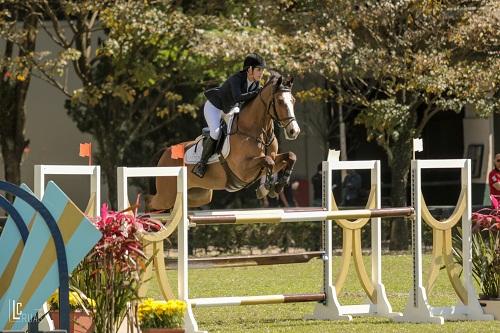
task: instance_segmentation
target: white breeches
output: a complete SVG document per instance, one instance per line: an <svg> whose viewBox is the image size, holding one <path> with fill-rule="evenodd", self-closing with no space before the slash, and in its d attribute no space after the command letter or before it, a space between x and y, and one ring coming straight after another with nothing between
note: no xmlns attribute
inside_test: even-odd
<svg viewBox="0 0 500 333"><path fill-rule="evenodd" d="M204 106L204 115L210 130L210 134L211 138L216 140L219 139L220 133L220 127L219 129L221 119L223 112L216 107L209 101L207 100Z"/></svg>

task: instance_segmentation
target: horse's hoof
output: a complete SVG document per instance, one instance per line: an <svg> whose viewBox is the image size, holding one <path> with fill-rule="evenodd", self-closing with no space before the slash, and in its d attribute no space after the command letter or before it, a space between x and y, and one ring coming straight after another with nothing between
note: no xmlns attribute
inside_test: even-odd
<svg viewBox="0 0 500 333"><path fill-rule="evenodd" d="M256 190L256 196L258 200L262 199L268 195L269 190L266 189L265 186L259 186Z"/></svg>
<svg viewBox="0 0 500 333"><path fill-rule="evenodd" d="M270 192L269 190L268 197L273 198L277 198L279 196L278 192L275 192L275 190L271 190Z"/></svg>

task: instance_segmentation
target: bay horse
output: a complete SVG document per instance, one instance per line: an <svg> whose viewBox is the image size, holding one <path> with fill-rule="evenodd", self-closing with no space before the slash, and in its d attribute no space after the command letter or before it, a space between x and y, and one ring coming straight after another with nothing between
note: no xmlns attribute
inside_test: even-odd
<svg viewBox="0 0 500 333"><path fill-rule="evenodd" d="M276 196L289 181L296 158L294 152L289 152L278 154L278 144L274 131L274 120L284 130L286 139L295 140L301 131L295 117L294 110L295 99L292 94L293 77L285 81L282 76L273 75L265 84L257 96L245 105L239 113L235 115L231 129L228 134L230 142L230 151L225 161L209 164L205 176L201 179L191 172L194 165L187 165L188 173L187 185L188 189L188 207L199 207L211 202L213 190L220 190L237 191L265 176L267 180L265 184L261 184L257 191L258 198L267 195ZM167 210L173 207L176 196L176 179L172 177L156 177L156 194L149 198L147 205L149 210ZM157 163L157 167L182 166L182 159L171 159L171 147L166 147ZM186 151L197 142L195 140L181 143ZM271 185L272 175L278 173L277 181Z"/></svg>

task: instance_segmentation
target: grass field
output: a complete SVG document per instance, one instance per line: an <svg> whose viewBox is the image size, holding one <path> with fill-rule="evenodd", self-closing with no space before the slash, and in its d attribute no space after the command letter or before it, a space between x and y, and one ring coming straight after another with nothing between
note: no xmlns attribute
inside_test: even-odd
<svg viewBox="0 0 500 333"><path fill-rule="evenodd" d="M211 332L260 332L343 332L419 332L500 332L500 322L447 322L443 325L394 323L387 319L372 317L355 317L352 322L334 321L319 321L303 320L303 316L312 312L315 303L296 303L294 304L260 305L231 307L217 307L193 309L199 328ZM318 260L305 264L190 270L190 297L234 296L301 293L317 292L321 291L322 277L322 263ZM394 311L403 312L408 299L408 293L412 286L412 261L410 255L384 255L382 259L382 277L388 297ZM430 296L431 305L454 305L457 301L451 286L448 282L446 272L442 271ZM342 305L365 303L365 295L357 279L354 267L351 263L350 272L343 293L340 298ZM149 296L160 299L161 297L155 282L151 282ZM168 278L176 290L176 271L168 271ZM338 269L339 257L334 257L334 269ZM365 258L368 272L370 270L369 260ZM426 255L424 264L430 260Z"/></svg>

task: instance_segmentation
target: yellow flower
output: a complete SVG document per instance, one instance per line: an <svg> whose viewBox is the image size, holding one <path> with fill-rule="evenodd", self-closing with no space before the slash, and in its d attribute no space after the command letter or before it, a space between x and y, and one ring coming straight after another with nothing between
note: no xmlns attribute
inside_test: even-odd
<svg viewBox="0 0 500 333"><path fill-rule="evenodd" d="M72 310L79 310L85 308L83 307L90 308L95 308L95 301L80 294L74 291L70 291L69 296L69 305ZM48 300L50 307L55 310L59 308L59 299L58 290L56 290L50 297Z"/></svg>
<svg viewBox="0 0 500 333"><path fill-rule="evenodd" d="M183 318L186 308L186 304L183 302L178 300L162 301L155 301L149 298L139 304L138 309L138 317L141 328L170 328L181 327Z"/></svg>

